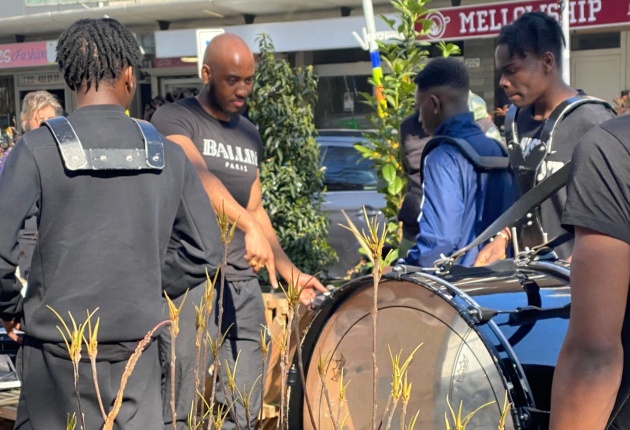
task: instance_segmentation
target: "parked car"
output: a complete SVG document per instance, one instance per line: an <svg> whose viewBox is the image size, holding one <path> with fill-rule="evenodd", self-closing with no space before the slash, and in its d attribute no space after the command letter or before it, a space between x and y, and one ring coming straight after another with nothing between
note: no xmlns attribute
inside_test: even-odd
<svg viewBox="0 0 630 430"><path fill-rule="evenodd" d="M380 226L384 226L385 219L382 210L386 204L384 195L378 192L379 179L372 161L363 158L353 146L357 143L369 145L369 140L364 137L365 131L333 129L329 130L319 130L316 140L319 145L321 157L321 164L324 168L326 190L323 208L330 215L330 224L328 242L337 253L339 261L326 268L323 275L329 279L339 279L347 276L349 271L360 262L359 243L350 231L340 226L348 224L342 213L342 209L357 227L367 231L367 225L363 210L365 208L370 219L377 215Z"/></svg>

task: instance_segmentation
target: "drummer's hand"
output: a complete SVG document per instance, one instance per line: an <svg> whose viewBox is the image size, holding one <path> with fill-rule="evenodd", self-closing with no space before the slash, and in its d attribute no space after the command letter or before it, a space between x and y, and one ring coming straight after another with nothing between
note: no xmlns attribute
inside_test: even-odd
<svg viewBox="0 0 630 430"><path fill-rule="evenodd" d="M506 242L504 238L500 236L496 236L494 240L483 247L478 254L474 262L473 266L481 266L488 265L502 259L506 259Z"/></svg>
<svg viewBox="0 0 630 430"><path fill-rule="evenodd" d="M297 287L301 289L300 300L301 303L307 306L310 306L311 300L315 298L318 292L324 293L329 290L315 277L311 275L301 272L300 272L295 280Z"/></svg>
<svg viewBox="0 0 630 430"><path fill-rule="evenodd" d="M20 325L18 321L14 320L9 321L3 320L2 319L2 324L9 338L14 341L20 344L22 343L22 340L15 331L16 330L20 330Z"/></svg>

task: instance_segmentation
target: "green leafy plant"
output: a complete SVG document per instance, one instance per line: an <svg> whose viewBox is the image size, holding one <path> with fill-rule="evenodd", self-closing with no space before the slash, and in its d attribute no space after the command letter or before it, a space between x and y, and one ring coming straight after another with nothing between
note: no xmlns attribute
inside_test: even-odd
<svg viewBox="0 0 630 430"><path fill-rule="evenodd" d="M313 107L317 99L317 78L311 66L303 68L292 68L286 60L275 57L272 40L264 33L259 39L260 54L250 106L250 117L257 124L264 143L264 159L261 169L261 181L265 207L284 250L294 264L306 273L315 273L335 259L335 253L327 242L328 218L321 210L323 199L323 173L319 165L319 151L314 138Z"/></svg>
<svg viewBox="0 0 630 430"><path fill-rule="evenodd" d="M387 220L387 243L397 249L402 236L402 231L396 217L403 202L407 181L403 168L399 137L400 124L404 118L414 111L415 90L414 77L423 67L429 55L427 48L430 44L419 39L429 32L433 24L431 20L424 18L429 11L427 5L430 0L395 0L391 2L397 13L397 19L391 19L384 16L380 17L391 30L399 34L399 40L377 41L384 76L380 85L371 78L370 83L381 91L386 101L386 105L379 104L376 95L368 93L362 93L365 102L373 108L373 112L368 115L368 120L377 133L373 134L366 134L372 145L368 147L360 145L354 146L364 157L372 160L384 185L379 191L385 194L387 205L383 212ZM440 42L438 46L444 56L460 53L456 45Z"/></svg>

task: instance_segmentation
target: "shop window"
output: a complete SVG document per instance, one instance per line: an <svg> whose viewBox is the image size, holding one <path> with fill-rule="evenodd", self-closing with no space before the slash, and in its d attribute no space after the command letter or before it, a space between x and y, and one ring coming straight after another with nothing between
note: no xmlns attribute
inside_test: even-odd
<svg viewBox="0 0 630 430"><path fill-rule="evenodd" d="M575 51L603 49L612 49L621 47L621 39L620 32L616 32L614 33L602 33L578 34L571 36L571 50Z"/></svg>
<svg viewBox="0 0 630 430"><path fill-rule="evenodd" d="M317 128L354 129L370 128L366 117L371 112L372 108L363 102L362 92L373 93L373 88L368 82L369 76L329 76L319 78L318 89L319 98L315 111L315 123Z"/></svg>

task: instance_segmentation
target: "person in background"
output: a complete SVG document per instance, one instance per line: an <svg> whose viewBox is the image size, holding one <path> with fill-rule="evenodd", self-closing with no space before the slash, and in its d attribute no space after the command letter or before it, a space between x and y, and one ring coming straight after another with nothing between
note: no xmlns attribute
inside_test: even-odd
<svg viewBox="0 0 630 430"><path fill-rule="evenodd" d="M179 146L159 136L150 124L137 122L124 113L131 103L136 89L135 71L141 67L142 55L138 42L129 30L113 18L78 20L60 35L57 47L57 63L68 87L75 92L78 109L67 117L50 118L44 126L25 133L12 151L0 180L0 317L9 337L16 340L16 328L24 331L21 389L15 425L16 430L66 429L68 417L76 413L78 428L102 429L104 421L93 381L92 367L84 352L77 366L80 387L81 411L77 407L73 364L59 328L62 324L53 309L70 325L69 312L78 322L86 321L86 313L95 311L91 327L98 323L97 381L104 409L109 412L117 396L128 360L142 339L165 319L162 312L163 292L175 298L204 281L207 272L214 273L221 261L220 235L216 219L207 215L212 211L197 173ZM118 429L162 429L160 367L156 342L148 342L125 386L120 410L113 426ZM18 233L26 218L36 216L39 232L26 296L21 294L22 287L15 275Z"/></svg>
<svg viewBox="0 0 630 430"><path fill-rule="evenodd" d="M517 186L517 197L521 196L570 161L577 142L593 127L613 117L615 111L600 100L585 97L584 93L573 88L563 80L561 68L561 53L565 43L561 27L555 19L541 12L533 12L524 14L511 24L503 27L498 38L495 55L496 65L501 74L500 84L513 105L507 117L505 126L511 165L514 172ZM566 188L562 188L530 213L530 227L519 226L518 241L520 249L539 245L562 234L560 218L566 197ZM489 264L506 256L505 251L511 239L511 230L506 228L481 250L474 265ZM554 248L561 260L570 258L573 241ZM547 139L542 133L551 126L554 130ZM563 115L555 114L557 108L563 111Z"/></svg>
<svg viewBox="0 0 630 430"><path fill-rule="evenodd" d="M593 127L579 143L574 154L568 183L566 204L562 217L562 225L575 234L570 280L571 290L571 305L569 325L559 356L552 383L550 430L577 430L630 429L630 311L630 171L630 117L621 116Z"/></svg>
<svg viewBox="0 0 630 430"><path fill-rule="evenodd" d="M400 138L403 161L403 166L408 182L404 199L398 214L398 220L402 222L402 238L399 252L399 256L405 256L416 241L416 237L419 233L418 218L423 195L420 170L420 162L423 150L430 138L423 129L419 113L417 110L402 121L400 129ZM482 97L470 91L468 101L468 108L474 115L475 120L487 137L492 138L504 144L500 132L488 114L486 104Z"/></svg>
<svg viewBox="0 0 630 430"><path fill-rule="evenodd" d="M25 133L39 127L45 120L63 115L63 109L56 97L52 94L46 91L35 91L27 93L24 98L20 117L22 133Z"/></svg>
<svg viewBox="0 0 630 430"><path fill-rule="evenodd" d="M39 127L45 120L59 116L63 114L63 109L56 97L52 94L46 91L34 91L27 94L24 98L20 117L21 121L21 127L23 134ZM19 235L19 245L20 251L18 259L19 277L23 283L27 283L30 272L30 266L37 237L36 220L34 216L26 220L24 226ZM3 155L0 161L0 175L6 159L12 148L9 148Z"/></svg>
<svg viewBox="0 0 630 430"><path fill-rule="evenodd" d="M449 255L471 242L505 210L512 200L512 176L506 171L483 171L472 163L460 147L443 138L424 148L421 163L424 194L419 219L419 233L415 244L404 259L406 264L424 267L432 267L442 254ZM453 58L438 58L431 61L414 79L417 85L416 102L424 129L428 135L463 139L479 157L507 157L500 143L486 136L474 120L474 115L468 108L469 88L469 77L466 67L459 61ZM479 249L473 249L463 256L461 264L471 265Z"/></svg>
<svg viewBox="0 0 630 430"><path fill-rule="evenodd" d="M241 399L231 407L241 428L253 427L260 409L260 389L254 386L262 373L260 345L261 326L265 324L264 305L256 272L266 266L273 286L277 285L275 268L288 284L292 279L302 289L301 302L307 305L317 292L328 291L316 278L299 270L290 260L282 249L263 205L260 172L263 150L263 142L255 125L242 116L253 87L255 62L252 52L244 41L236 35L227 33L214 37L206 48L201 71L204 87L200 94L163 106L154 113L152 121L159 131L182 146L197 169L210 199L217 210L224 209L231 222L237 222L237 227L228 252L222 330L228 330L221 351L221 362L232 368L238 356L238 368L235 376L237 385L244 394L251 391L249 423ZM193 303L199 303L201 298L190 295L180 317L180 331L176 345L178 361L176 397L178 429L187 429L187 419L194 396L195 315ZM166 428L172 426L169 401L171 388L166 384L164 399L164 416ZM217 400L229 406L229 399L218 385ZM231 413L223 429L232 429L237 426ZM169 339L161 338L165 355L170 350ZM163 360L165 380L170 369L166 355ZM213 325L219 316L211 316Z"/></svg>

